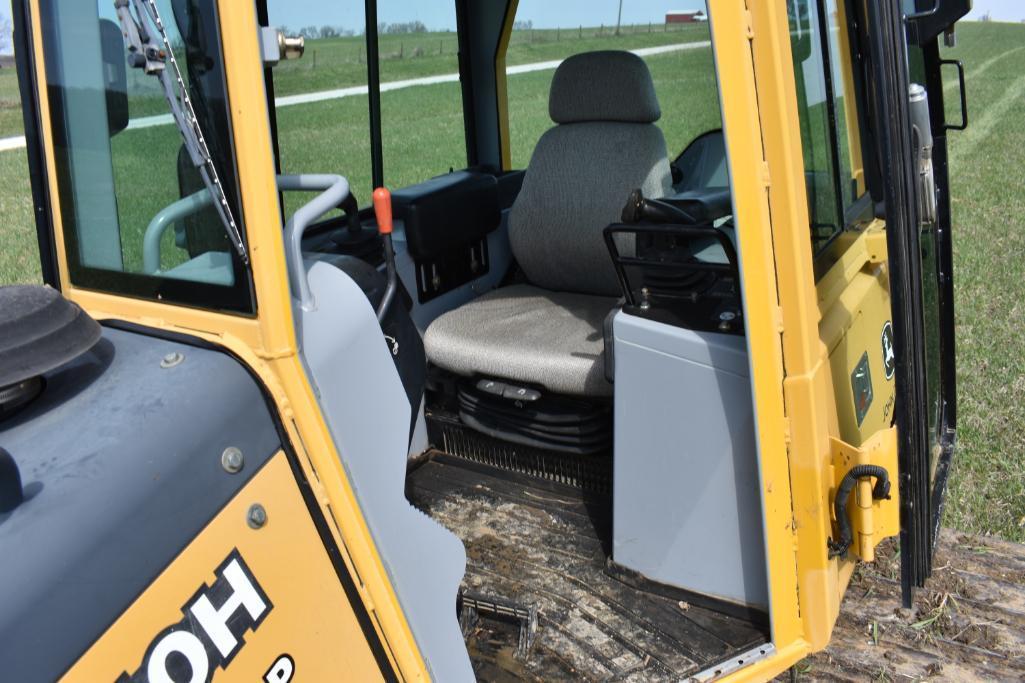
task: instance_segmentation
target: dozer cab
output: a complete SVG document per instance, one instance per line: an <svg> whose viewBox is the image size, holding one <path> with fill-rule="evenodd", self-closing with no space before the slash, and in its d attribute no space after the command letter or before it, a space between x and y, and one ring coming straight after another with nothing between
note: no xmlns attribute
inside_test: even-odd
<svg viewBox="0 0 1025 683"><path fill-rule="evenodd" d="M615 31L585 13L554 35L522 25L516 0L439 0L454 29L425 48L388 29L396 2L351 3L363 24L348 38L359 77L330 65L329 45L286 32L325 4L274 0L14 0L16 47L43 278L48 286L0 288L0 678L13 681L408 680L768 680L829 643L852 572L885 538L898 536L904 601L929 575L955 439L954 343L947 133L966 124L956 65L939 57L970 0L708 0L707 21ZM436 58L452 71L415 72Z"/></svg>

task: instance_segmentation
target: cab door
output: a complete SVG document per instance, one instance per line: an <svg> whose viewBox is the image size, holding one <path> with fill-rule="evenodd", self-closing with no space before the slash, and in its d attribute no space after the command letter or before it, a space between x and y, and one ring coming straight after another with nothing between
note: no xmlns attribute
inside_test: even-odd
<svg viewBox="0 0 1025 683"><path fill-rule="evenodd" d="M913 588L922 586L931 573L950 465L956 442L956 401L951 226L946 134L951 128L964 128L965 120L956 126L946 124L938 40L941 35L971 8L968 0L883 0L863 3L872 60L869 77L876 96L873 104L886 218L891 290L892 326L884 345L891 344L896 388L895 422L897 427L900 494L902 595L905 605L910 606Z"/></svg>

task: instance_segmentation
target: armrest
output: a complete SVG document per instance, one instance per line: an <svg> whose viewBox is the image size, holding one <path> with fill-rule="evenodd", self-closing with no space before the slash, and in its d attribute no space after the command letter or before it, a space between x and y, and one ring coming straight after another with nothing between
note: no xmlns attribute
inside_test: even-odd
<svg viewBox="0 0 1025 683"><path fill-rule="evenodd" d="M732 203L731 194L728 188L720 189L707 189L688 191L665 197L661 201L681 209L695 218L697 222L706 222L710 223L732 214Z"/></svg>

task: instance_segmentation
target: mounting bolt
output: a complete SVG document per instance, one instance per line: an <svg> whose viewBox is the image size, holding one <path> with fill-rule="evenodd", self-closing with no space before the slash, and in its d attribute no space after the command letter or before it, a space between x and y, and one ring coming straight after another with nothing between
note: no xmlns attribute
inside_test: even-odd
<svg viewBox="0 0 1025 683"><path fill-rule="evenodd" d="M250 527L254 529L258 529L264 526L267 521L267 514L265 509L260 503L255 503L249 507L247 515L247 522Z"/></svg>
<svg viewBox="0 0 1025 683"><path fill-rule="evenodd" d="M224 470L232 475L242 470L244 463L244 458L241 450L236 447L232 446L224 450L221 457L221 463Z"/></svg>
<svg viewBox="0 0 1025 683"><path fill-rule="evenodd" d="M172 368L180 364L184 361L184 355L178 352L172 352L164 355L160 363L160 367L164 369Z"/></svg>

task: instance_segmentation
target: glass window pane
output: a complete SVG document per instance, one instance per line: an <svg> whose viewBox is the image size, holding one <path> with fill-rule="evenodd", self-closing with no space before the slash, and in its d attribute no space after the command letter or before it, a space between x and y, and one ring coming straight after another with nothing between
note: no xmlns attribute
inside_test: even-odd
<svg viewBox="0 0 1025 683"><path fill-rule="evenodd" d="M696 138L703 133L722 127L715 67L712 54L706 8L685 13L687 21L665 22L660 14L652 22L650 12L631 16L627 7L617 32L618 7L613 3L602 14L590 3L569 3L555 10L545 0L520 0L507 52L507 85L512 168L525 168L541 135L554 125L548 113L548 97L556 62L574 54L598 50L639 50L653 76L662 114L658 124L664 134L670 159L675 158ZM523 70L523 65L551 63L547 68Z"/></svg>
<svg viewBox="0 0 1025 683"><path fill-rule="evenodd" d="M281 172L287 174L318 173L340 174L347 178L354 194L363 205L369 203L371 188L371 155L370 151L364 4L360 2L339 2L325 3L318 0L267 0L268 23L289 36L304 36L305 52L301 59L280 61L272 70L279 157ZM305 194L290 192L283 195L286 217L310 199Z"/></svg>
<svg viewBox="0 0 1025 683"><path fill-rule="evenodd" d="M467 157L461 86L459 82L458 44L454 0L379 0L378 7L382 124L383 170L386 184L391 187L404 187L467 165Z"/></svg>
<svg viewBox="0 0 1025 683"><path fill-rule="evenodd" d="M184 147L182 137L173 121L160 79L128 64L128 54L113 3L75 0L45 0L40 4L43 16L45 64L48 79L57 175L61 184L60 203L72 281L81 286L244 309L252 306L240 264L198 171ZM157 6L236 223L241 224L216 11L210 0L187 3L158 0ZM235 291L203 294L205 290L162 284L165 280L183 280L230 288ZM164 70L173 74L171 62L165 61Z"/></svg>
<svg viewBox="0 0 1025 683"><path fill-rule="evenodd" d="M942 450L942 415L943 403L941 375L943 365L940 346L943 331L940 301L940 241L937 224L923 224L919 233L923 300L922 301L925 338L926 388L929 433L930 477L934 476ZM908 54L909 66L909 75L911 82L926 86L926 70L924 53L921 47L909 46Z"/></svg>
<svg viewBox="0 0 1025 683"><path fill-rule="evenodd" d="M857 106L854 89L851 50L842 8L836 0L824 0L829 38L828 42L836 124L841 191L845 209L855 202L863 190L857 181L862 175L860 160L860 141L858 135Z"/></svg>
<svg viewBox="0 0 1025 683"><path fill-rule="evenodd" d="M829 119L830 113L827 101L826 70L823 55L818 3L813 0L789 0L788 4L800 123L809 207L813 249L817 254L843 227L841 209L838 205L834 174L836 152L832 138L833 128Z"/></svg>

